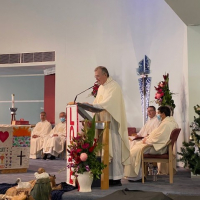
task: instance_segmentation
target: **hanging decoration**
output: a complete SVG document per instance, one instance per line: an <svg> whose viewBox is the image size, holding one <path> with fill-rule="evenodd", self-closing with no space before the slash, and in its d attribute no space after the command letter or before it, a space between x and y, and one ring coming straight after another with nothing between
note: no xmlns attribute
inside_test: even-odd
<svg viewBox="0 0 200 200"><path fill-rule="evenodd" d="M143 118L143 126L146 123L147 119L147 109L149 105L150 93L151 79L152 78L147 76L150 74L150 67L151 61L145 54L145 58L140 61L139 63L139 67L137 69L137 74L141 77L138 79L139 85L139 89L141 97L141 102Z"/></svg>

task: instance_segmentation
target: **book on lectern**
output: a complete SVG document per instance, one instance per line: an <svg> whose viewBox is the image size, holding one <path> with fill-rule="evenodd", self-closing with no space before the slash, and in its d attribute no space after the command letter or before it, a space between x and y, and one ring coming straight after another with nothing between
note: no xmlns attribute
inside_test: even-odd
<svg viewBox="0 0 200 200"><path fill-rule="evenodd" d="M78 107L78 112L83 118L91 121L92 119L92 118L86 111L86 110L93 113L98 113L104 110L105 109L101 109L88 104L81 103L77 103Z"/></svg>

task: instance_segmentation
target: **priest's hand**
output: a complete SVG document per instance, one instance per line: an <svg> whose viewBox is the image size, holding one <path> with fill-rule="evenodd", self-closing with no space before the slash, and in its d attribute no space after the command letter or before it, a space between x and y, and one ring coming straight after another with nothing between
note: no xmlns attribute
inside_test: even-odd
<svg viewBox="0 0 200 200"><path fill-rule="evenodd" d="M136 133L135 138L139 137Z"/></svg>
<svg viewBox="0 0 200 200"><path fill-rule="evenodd" d="M57 134L53 134L53 137L57 137L59 135Z"/></svg>
<svg viewBox="0 0 200 200"><path fill-rule="evenodd" d="M145 138L142 140L143 144L147 144L146 143L147 138Z"/></svg>

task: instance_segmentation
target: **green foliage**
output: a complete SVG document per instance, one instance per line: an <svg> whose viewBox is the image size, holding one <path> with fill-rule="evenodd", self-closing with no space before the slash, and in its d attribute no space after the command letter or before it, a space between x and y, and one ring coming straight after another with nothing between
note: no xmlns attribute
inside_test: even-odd
<svg viewBox="0 0 200 200"><path fill-rule="evenodd" d="M199 115L200 115L200 106L197 104L198 105L194 106L195 113Z"/></svg>
<svg viewBox="0 0 200 200"><path fill-rule="evenodd" d="M163 90L165 95L164 94L163 99L161 105L163 106L167 106L167 105L172 107L173 108L177 107L176 106L174 103L174 100L172 98L173 92L172 94L168 88L164 88Z"/></svg>
<svg viewBox="0 0 200 200"><path fill-rule="evenodd" d="M198 124L199 127L200 125L200 118L198 118L194 117L194 122Z"/></svg>
<svg viewBox="0 0 200 200"><path fill-rule="evenodd" d="M197 134L196 131L199 131L200 127L200 108L197 104L197 106L194 106L194 108L195 112L199 115L198 117L194 117L194 121L191 125L192 129L190 140L189 142L183 142L183 147L181 147L181 152L178 152L178 156L179 155L182 157L178 160L184 163L184 167L188 167L193 173L194 174L200 174L200 135Z"/></svg>
<svg viewBox="0 0 200 200"><path fill-rule="evenodd" d="M93 174L93 178L96 179L100 179L100 175L102 174L102 169L104 169L106 165L105 165L98 160L97 161L96 155L95 157L94 155L90 157L90 163L91 173Z"/></svg>
<svg viewBox="0 0 200 200"><path fill-rule="evenodd" d="M69 158L68 161L68 168L73 168L73 175L78 176L76 175L81 174L85 172L90 172L93 176L94 179L99 179L101 174L102 174L102 170L107 166L97 160L97 152L102 149L102 145L100 141L98 141L100 140L95 138L95 116L92 121L92 122L86 120L85 119L83 132L78 134L78 136L73 138L70 142L70 145L68 145Z"/></svg>
<svg viewBox="0 0 200 200"><path fill-rule="evenodd" d="M155 87L156 92L155 97L156 101L155 102L161 106L168 106L172 108L170 109L174 109L176 106L172 97L172 95L174 95L174 93L172 93L169 89L169 74L165 74L167 75L163 75L164 81L159 82L157 86L158 87Z"/></svg>

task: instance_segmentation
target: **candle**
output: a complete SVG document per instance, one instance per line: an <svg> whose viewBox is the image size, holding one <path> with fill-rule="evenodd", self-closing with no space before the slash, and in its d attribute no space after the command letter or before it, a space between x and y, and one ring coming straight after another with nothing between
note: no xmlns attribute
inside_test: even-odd
<svg viewBox="0 0 200 200"><path fill-rule="evenodd" d="M14 108L14 96L16 95L13 94L11 95L12 99L12 108Z"/></svg>

